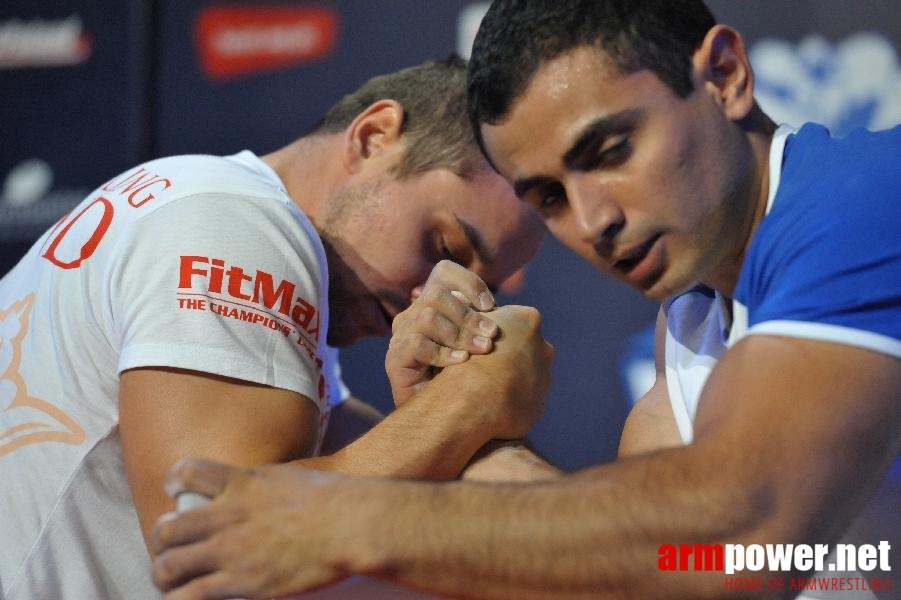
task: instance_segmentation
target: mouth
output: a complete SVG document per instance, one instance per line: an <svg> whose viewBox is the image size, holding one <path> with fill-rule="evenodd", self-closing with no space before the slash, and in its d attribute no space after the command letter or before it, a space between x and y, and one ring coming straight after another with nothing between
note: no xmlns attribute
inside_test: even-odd
<svg viewBox="0 0 901 600"><path fill-rule="evenodd" d="M655 275L660 263L660 244L657 244L662 234L658 234L618 255L612 262L612 268L631 283L640 287L647 287L646 283Z"/></svg>

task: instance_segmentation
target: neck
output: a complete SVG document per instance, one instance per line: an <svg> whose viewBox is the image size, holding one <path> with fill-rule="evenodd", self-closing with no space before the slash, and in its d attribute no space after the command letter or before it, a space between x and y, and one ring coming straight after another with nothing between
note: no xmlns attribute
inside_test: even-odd
<svg viewBox="0 0 901 600"><path fill-rule="evenodd" d="M340 158L340 134L307 136L260 158L276 172L288 193L294 202L315 225L318 221L318 217L327 201L338 188L346 175L343 171L343 164Z"/></svg>
<svg viewBox="0 0 901 600"><path fill-rule="evenodd" d="M732 298L744 261L747 250L761 221L765 215L770 183L769 172L769 156L776 125L755 105L751 112L740 124L746 137L748 152L747 159L748 171L746 184L740 187L739 195L744 197L740 202L736 202L734 206L744 206L746 213L745 224L738 239L738 244L734 251L726 257L722 264L707 277L703 283L728 298Z"/></svg>

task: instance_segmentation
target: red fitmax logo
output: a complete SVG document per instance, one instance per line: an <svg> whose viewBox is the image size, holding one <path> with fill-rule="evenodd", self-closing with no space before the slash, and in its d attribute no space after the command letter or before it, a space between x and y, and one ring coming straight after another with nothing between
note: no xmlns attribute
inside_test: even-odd
<svg viewBox="0 0 901 600"><path fill-rule="evenodd" d="M202 69L212 79L221 80L249 74L308 63L319 59L332 52L336 44L339 19L334 10L324 7L210 7L201 12L196 23L196 39Z"/></svg>
<svg viewBox="0 0 901 600"><path fill-rule="evenodd" d="M256 269L251 271L235 265L227 265L223 259L200 256L180 256L179 289L191 289L195 287L195 277L200 279L200 288L205 290L222 298L228 298L239 303L249 303L255 306L241 305L250 308L260 308L274 311L288 318L314 340L318 340L320 329L320 319L316 307L295 292L296 284L283 280L277 280L272 274Z"/></svg>

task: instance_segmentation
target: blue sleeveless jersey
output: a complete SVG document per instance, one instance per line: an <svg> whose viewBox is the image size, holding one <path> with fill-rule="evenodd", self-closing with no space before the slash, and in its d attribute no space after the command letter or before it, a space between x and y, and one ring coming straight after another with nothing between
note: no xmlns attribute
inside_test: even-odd
<svg viewBox="0 0 901 600"><path fill-rule="evenodd" d="M824 127L808 124L787 139L779 182L770 212L762 221L748 249L733 300L747 309L747 333L767 333L831 341L866 348L901 357L901 127L876 133L858 129L845 138L833 139Z"/></svg>

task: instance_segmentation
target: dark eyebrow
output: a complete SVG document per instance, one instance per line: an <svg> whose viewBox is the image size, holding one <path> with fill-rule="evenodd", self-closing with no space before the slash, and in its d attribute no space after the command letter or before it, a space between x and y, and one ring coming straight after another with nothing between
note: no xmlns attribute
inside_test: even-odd
<svg viewBox="0 0 901 600"><path fill-rule="evenodd" d="M578 170L580 159L585 152L598 141L614 133L620 132L638 122L640 118L640 110L632 108L609 116L599 118L589 123L581 132L575 141L563 156L563 164L567 169ZM518 179L513 182L514 193L521 200L531 188L557 183L553 177L539 175L522 179Z"/></svg>
<svg viewBox="0 0 901 600"><path fill-rule="evenodd" d="M591 122L584 128L575 141L563 156L563 164L569 169L577 170L581 158L588 149L599 141L615 133L619 133L637 120L639 110L634 108L608 116L599 118Z"/></svg>
<svg viewBox="0 0 901 600"><path fill-rule="evenodd" d="M478 230L469 223L465 221L455 214L453 214L458 225L479 259L483 264L489 267L493 265L496 258L493 253L489 251L481 234Z"/></svg>

